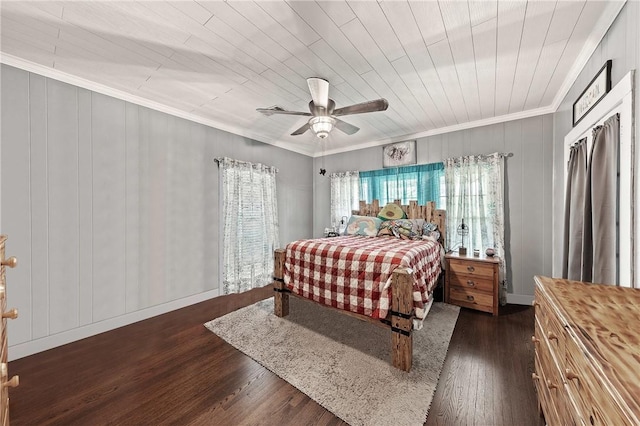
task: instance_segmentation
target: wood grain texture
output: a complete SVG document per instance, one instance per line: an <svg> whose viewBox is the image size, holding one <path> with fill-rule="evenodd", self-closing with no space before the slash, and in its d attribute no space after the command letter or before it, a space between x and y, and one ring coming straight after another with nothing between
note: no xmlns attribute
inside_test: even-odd
<svg viewBox="0 0 640 426"><path fill-rule="evenodd" d="M631 324L635 324L640 316L640 290L549 278L536 276L536 338L540 342L536 347L536 358L541 360L536 367L537 375L546 377L547 390L542 389L541 402L546 418L559 417L566 424L583 422L594 425L631 425L640 424L640 372L637 367L640 354L638 332Z"/></svg>
<svg viewBox="0 0 640 426"><path fill-rule="evenodd" d="M7 258L5 255L5 243L7 239L6 235L0 235L0 334L0 425L4 426L9 424L9 388L15 388L19 383L19 376L10 374L8 366L8 332L7 327L9 318L13 319L17 318L17 313L15 309L8 310L7 305L6 267L14 268L17 264L16 258Z"/></svg>
<svg viewBox="0 0 640 426"><path fill-rule="evenodd" d="M242 294L222 296L41 353L13 361L9 365L10 372L28 377L20 387L11 390L11 409L12 425L97 424L160 424L209 425L213 424L344 425L342 421L297 390L204 328L205 322L272 295L272 286ZM499 318L468 310L461 310L426 425L475 424L541 426L531 379L533 368L533 345L530 340L533 329L533 311L532 307L506 306Z"/></svg>
<svg viewBox="0 0 640 426"><path fill-rule="evenodd" d="M532 334L533 330L533 309L525 306L509 305L502 308L501 315L496 317L468 309L461 310L425 425L498 425L541 426L545 423L538 415L536 398L531 381L531 375L534 371Z"/></svg>
<svg viewBox="0 0 640 426"><path fill-rule="evenodd" d="M289 293L285 292L286 287L283 280L283 270L286 251L282 249L276 249L274 252L274 280L273 284L274 288L274 314L279 317L286 317L289 313Z"/></svg>
<svg viewBox="0 0 640 426"><path fill-rule="evenodd" d="M447 272L446 277L445 302L498 315L499 308L498 303L499 257L486 257L483 253L480 257L470 256L461 256L455 253L446 254Z"/></svg>
<svg viewBox="0 0 640 426"><path fill-rule="evenodd" d="M446 241L446 211L436 208L436 201L427 201L424 205L420 205L414 200L410 200L408 205L401 204L401 200L394 200L393 203L399 205L405 213L408 219L423 219L429 222L436 224L441 234L440 241ZM377 216L384 207L379 205L379 200L375 199L370 204L365 201L359 200L359 210L353 210L352 214L356 215L371 216Z"/></svg>
<svg viewBox="0 0 640 426"><path fill-rule="evenodd" d="M397 268L392 276L391 324L393 332L392 335L392 362L393 366L404 371L410 371L412 366L413 354L413 336L412 338L413 321L412 317L413 309L413 279L406 268Z"/></svg>

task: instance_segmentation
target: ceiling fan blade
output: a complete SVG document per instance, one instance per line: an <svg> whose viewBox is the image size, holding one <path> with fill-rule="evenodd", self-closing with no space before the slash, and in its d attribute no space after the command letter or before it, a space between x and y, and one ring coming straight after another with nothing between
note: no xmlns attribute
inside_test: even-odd
<svg viewBox="0 0 640 426"><path fill-rule="evenodd" d="M328 104L329 96L329 82L321 78L313 77L307 79L308 86L310 91L313 102L315 106L324 108L326 110Z"/></svg>
<svg viewBox="0 0 640 426"><path fill-rule="evenodd" d="M276 106L277 107L263 108L257 108L256 110L267 116L270 116L274 114L296 115L301 116L311 116L312 114L308 112L288 111Z"/></svg>
<svg viewBox="0 0 640 426"><path fill-rule="evenodd" d="M349 135L355 134L359 129L359 128L351 124L346 122L339 119L335 119L334 127Z"/></svg>
<svg viewBox="0 0 640 426"><path fill-rule="evenodd" d="M385 111L388 107L388 101L383 98L377 100L369 101L340 108L336 109L333 113L334 116L340 116L356 114L379 111Z"/></svg>
<svg viewBox="0 0 640 426"><path fill-rule="evenodd" d="M295 131L291 134L292 136L296 135L300 135L306 132L310 128L310 124L308 123L307 123Z"/></svg>

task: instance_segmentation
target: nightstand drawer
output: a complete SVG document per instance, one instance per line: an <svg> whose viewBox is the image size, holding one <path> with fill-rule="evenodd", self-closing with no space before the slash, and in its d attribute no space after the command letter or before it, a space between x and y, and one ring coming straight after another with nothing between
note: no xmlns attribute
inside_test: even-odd
<svg viewBox="0 0 640 426"><path fill-rule="evenodd" d="M468 289L455 286L451 286L449 290L449 296L451 303L457 304L463 306L488 312L492 312L493 308L493 295L490 293L486 293L471 289Z"/></svg>
<svg viewBox="0 0 640 426"><path fill-rule="evenodd" d="M466 260L449 259L449 271L453 276L462 275L476 277L484 277L490 279L494 279L494 267L492 263L474 262L473 259Z"/></svg>
<svg viewBox="0 0 640 426"><path fill-rule="evenodd" d="M465 288L471 290L476 290L491 293L493 292L493 280L477 276L469 275L456 274L452 274L451 278L450 283L452 287L456 287Z"/></svg>

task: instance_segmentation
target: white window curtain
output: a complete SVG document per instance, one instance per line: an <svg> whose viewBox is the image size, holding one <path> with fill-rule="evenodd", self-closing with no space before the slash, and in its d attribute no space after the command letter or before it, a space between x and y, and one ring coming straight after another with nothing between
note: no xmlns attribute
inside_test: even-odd
<svg viewBox="0 0 640 426"><path fill-rule="evenodd" d="M348 172L333 173L330 175L331 189L331 227L343 228L347 223L342 223L342 219L346 216L347 220L351 216L352 210L357 210L359 207L360 181L358 171L346 171Z"/></svg>
<svg viewBox="0 0 640 426"><path fill-rule="evenodd" d="M461 224L463 219L468 228L468 235L464 237L464 244L470 254L475 248L482 252L490 247L495 249L496 255L500 257L500 304L506 304L506 272L504 230L504 154L495 153L489 155L467 156L455 158L450 158L445 161L445 177L447 197L447 250L453 250L461 246L462 238L458 232L458 228Z"/></svg>
<svg viewBox="0 0 640 426"><path fill-rule="evenodd" d="M276 191L276 168L264 165L240 161L228 158L216 159L220 167L223 197L223 205L222 214L224 219L223 246L223 294L238 293L257 287L262 287L272 282L273 270L273 250L279 246L279 232Z"/></svg>

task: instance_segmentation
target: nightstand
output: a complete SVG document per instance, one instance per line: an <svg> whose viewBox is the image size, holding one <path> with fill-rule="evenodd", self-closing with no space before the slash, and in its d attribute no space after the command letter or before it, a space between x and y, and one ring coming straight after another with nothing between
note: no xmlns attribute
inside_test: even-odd
<svg viewBox="0 0 640 426"><path fill-rule="evenodd" d="M469 256L460 256L456 253L446 254L446 263L445 302L452 304L498 315L499 267L499 257L488 257L483 255L479 257Z"/></svg>

